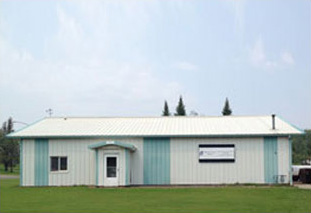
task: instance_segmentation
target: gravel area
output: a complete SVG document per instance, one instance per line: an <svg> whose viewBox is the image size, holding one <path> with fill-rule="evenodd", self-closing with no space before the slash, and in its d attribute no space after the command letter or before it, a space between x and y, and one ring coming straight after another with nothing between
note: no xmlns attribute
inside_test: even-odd
<svg viewBox="0 0 311 213"><path fill-rule="evenodd" d="M17 179L20 177L17 175L0 175L0 179Z"/></svg>

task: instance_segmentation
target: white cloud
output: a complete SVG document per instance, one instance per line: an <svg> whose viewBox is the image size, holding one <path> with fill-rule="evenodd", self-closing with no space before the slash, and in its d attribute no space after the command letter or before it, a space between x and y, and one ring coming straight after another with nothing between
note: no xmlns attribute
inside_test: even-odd
<svg viewBox="0 0 311 213"><path fill-rule="evenodd" d="M256 65L264 64L266 60L266 57L263 43L261 38L259 38L255 43L252 49L251 48L250 56L251 62Z"/></svg>
<svg viewBox="0 0 311 213"><path fill-rule="evenodd" d="M291 65L295 64L295 61L291 53L286 51L285 51L281 53L281 58L282 62L285 62L283 63Z"/></svg>
<svg viewBox="0 0 311 213"><path fill-rule="evenodd" d="M264 44L263 40L259 37L255 42L253 46L250 50L249 55L250 61L254 66L259 67L265 69L270 69L283 68L287 66L288 65L292 65L295 63L292 54L289 52L285 51L281 53L281 58L277 59L268 58L267 55Z"/></svg>
<svg viewBox="0 0 311 213"><path fill-rule="evenodd" d="M173 64L173 68L174 67L181 70L193 71L198 69L199 68L195 65L189 62L184 61L182 62L178 62Z"/></svg>
<svg viewBox="0 0 311 213"><path fill-rule="evenodd" d="M96 6L88 8L90 13L95 12L90 18L87 13L80 10L79 16L72 14L59 4L57 9L58 25L58 32L46 39L45 54L44 58L34 58L29 51L20 49L13 46L4 37L0 37L0 77L0 94L1 100L6 100L6 104L1 103L1 112L0 119L5 120L7 116L11 115L27 122L45 115L45 109L51 107L57 115L115 115L150 115L156 113L160 115L164 99L173 100L185 91L178 82L160 79L156 77L154 67L146 60L141 59L141 54L137 51L129 51L141 61L121 59L123 57L113 57L113 53L118 52L114 49L125 42L135 39L133 43L141 36L147 26L148 19L141 20L140 14L147 18L148 13L141 8L136 16L133 6L124 8L125 13L119 10L118 19L114 19L115 15L110 12L102 16L100 12L109 10L97 1L92 1ZM120 29L117 25L117 21L128 17L132 25L125 29ZM97 19L103 24L84 26L81 20ZM190 64L186 64L186 69L193 69ZM123 4L112 6L115 7L123 7ZM136 24L141 21L146 24ZM27 103L22 106L18 103ZM9 92L11 97L6 97ZM129 44L129 47L136 47ZM130 37L127 41L126 37Z"/></svg>

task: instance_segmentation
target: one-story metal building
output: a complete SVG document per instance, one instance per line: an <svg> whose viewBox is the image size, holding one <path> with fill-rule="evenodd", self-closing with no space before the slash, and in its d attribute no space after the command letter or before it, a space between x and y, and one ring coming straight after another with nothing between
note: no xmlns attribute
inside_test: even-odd
<svg viewBox="0 0 311 213"><path fill-rule="evenodd" d="M190 117L179 116L181 117L120 117L116 118L104 117L99 118L63 117L55 117L45 118L25 128L11 134L7 137L20 139L20 186L65 186L82 185L105 186L158 185L242 184L249 183L258 184L291 183L291 135L304 133L302 131L276 116L252 116Z"/></svg>

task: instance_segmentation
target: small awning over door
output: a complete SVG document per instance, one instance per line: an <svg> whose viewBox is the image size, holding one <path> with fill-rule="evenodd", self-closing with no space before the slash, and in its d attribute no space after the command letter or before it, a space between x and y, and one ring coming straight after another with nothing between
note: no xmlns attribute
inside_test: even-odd
<svg viewBox="0 0 311 213"><path fill-rule="evenodd" d="M94 144L88 146L89 149L96 149L107 146L116 146L124 148L129 150L133 152L137 149L136 148L134 145L127 143L116 141L105 141L101 142Z"/></svg>

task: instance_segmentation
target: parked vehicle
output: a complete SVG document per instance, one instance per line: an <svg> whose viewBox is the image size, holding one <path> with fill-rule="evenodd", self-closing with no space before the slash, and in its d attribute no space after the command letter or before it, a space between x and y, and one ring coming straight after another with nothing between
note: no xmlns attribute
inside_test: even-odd
<svg viewBox="0 0 311 213"><path fill-rule="evenodd" d="M311 184L311 167L310 169L302 168L304 169L300 169L299 176L299 180L303 183L307 184Z"/></svg>
<svg viewBox="0 0 311 213"><path fill-rule="evenodd" d="M300 178L300 170L303 169L311 169L311 165L293 165L292 167L292 171L293 181L301 181Z"/></svg>

